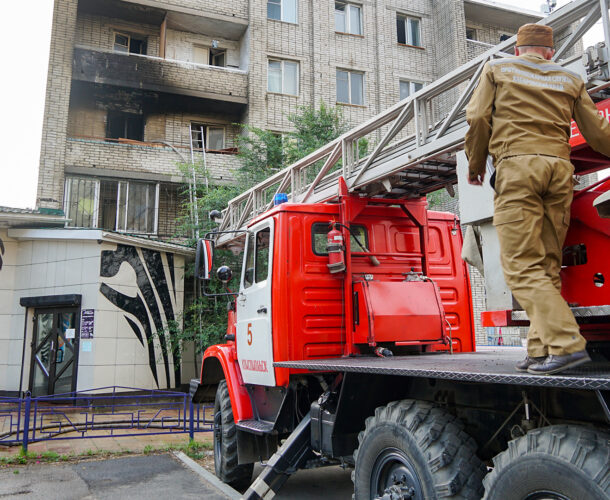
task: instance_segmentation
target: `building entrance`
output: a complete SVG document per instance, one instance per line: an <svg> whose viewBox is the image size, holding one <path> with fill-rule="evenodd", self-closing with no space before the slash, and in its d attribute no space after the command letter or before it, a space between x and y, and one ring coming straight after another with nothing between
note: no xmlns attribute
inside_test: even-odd
<svg viewBox="0 0 610 500"><path fill-rule="evenodd" d="M76 390L76 371L78 359L79 327L79 308L35 309L34 318L34 327L32 348L30 380L29 387L33 396L39 396L66 393Z"/></svg>

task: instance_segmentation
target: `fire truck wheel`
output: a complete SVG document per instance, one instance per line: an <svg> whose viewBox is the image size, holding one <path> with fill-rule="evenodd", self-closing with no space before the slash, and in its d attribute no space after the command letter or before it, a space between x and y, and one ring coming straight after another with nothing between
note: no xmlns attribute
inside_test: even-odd
<svg viewBox="0 0 610 500"><path fill-rule="evenodd" d="M542 499L556 500L575 499L602 500L610 498L610 470L609 457L610 435L591 429L576 426L556 425L530 431L525 435L510 442L508 449L493 458L494 469L485 479L485 500L529 500Z"/></svg>
<svg viewBox="0 0 610 500"><path fill-rule="evenodd" d="M480 500L483 494L482 479L486 472L486 468L476 455L476 442L464 431L461 421L446 411L430 403L412 400L402 400L377 408L374 415L366 419L365 430L358 435L359 447L354 453L355 469L351 474L354 485L354 500L393 499L427 500L431 499Z"/></svg>
<svg viewBox="0 0 610 500"><path fill-rule="evenodd" d="M238 490L246 489L250 484L253 470L253 464L238 464L237 440L237 431L233 416L230 398L226 382L224 379L219 382L215 398L213 435L214 439L214 459L216 476L227 484Z"/></svg>

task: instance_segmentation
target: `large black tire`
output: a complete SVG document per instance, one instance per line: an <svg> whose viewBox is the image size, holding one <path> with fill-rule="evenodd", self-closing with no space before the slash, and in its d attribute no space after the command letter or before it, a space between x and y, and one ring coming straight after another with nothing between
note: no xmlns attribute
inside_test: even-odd
<svg viewBox="0 0 610 500"><path fill-rule="evenodd" d="M486 468L476 455L476 442L464 432L460 421L446 411L428 402L404 400L394 402L376 409L374 416L367 418L365 429L358 436L359 446L354 455L355 469L352 473L355 500L389 499L432 500L442 498L466 500L480 500L483 494L482 479L486 472Z"/></svg>
<svg viewBox="0 0 610 500"><path fill-rule="evenodd" d="M228 388L225 379L218 384L215 400L214 411L214 459L216 476L225 483L238 490L246 489L250 485L253 469L253 464L238 464L237 441L237 430L234 420Z"/></svg>
<svg viewBox="0 0 610 500"><path fill-rule="evenodd" d="M509 443L508 449L494 457L494 469L484 480L486 494L484 498L488 500L532 500L536 499L603 500L610 498L610 435L578 426L558 425L533 430Z"/></svg>

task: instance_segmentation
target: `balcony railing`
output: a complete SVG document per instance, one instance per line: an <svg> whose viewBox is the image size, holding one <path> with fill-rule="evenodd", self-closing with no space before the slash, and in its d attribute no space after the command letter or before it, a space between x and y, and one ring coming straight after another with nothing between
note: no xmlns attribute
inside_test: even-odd
<svg viewBox="0 0 610 500"><path fill-rule="evenodd" d="M184 182L183 174L178 167L178 163L190 163L190 147L182 145L171 145L159 142L150 143L134 141L116 140L111 140L100 138L89 138L73 137L68 139L66 147L66 164L75 167L88 167L93 166L97 168L118 171L126 171L144 174L169 176L168 181L175 182ZM234 152L229 151L219 152L208 150L206 156L206 166L210 176L210 182L214 184L229 184L233 182L235 177L234 172L240 167L241 161ZM201 150L194 150L194 158L197 162L202 156Z"/></svg>
<svg viewBox="0 0 610 500"><path fill-rule="evenodd" d="M77 46L74 51L72 79L96 83L103 83L112 85L192 96L201 98L247 105L247 72L236 69L211 66L140 55L114 52L90 47Z"/></svg>

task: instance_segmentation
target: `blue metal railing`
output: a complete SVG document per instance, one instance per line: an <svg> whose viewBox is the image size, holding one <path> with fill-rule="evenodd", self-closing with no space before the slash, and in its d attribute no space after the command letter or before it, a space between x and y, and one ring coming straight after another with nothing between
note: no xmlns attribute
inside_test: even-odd
<svg viewBox="0 0 610 500"><path fill-rule="evenodd" d="M0 445L22 445L26 451L29 443L46 440L57 440L188 433L191 440L196 432L208 432L212 430L213 418L206 419L206 411L213 407L193 404L189 394L180 392L112 386L77 392L35 397L28 393L22 398L0 398Z"/></svg>

